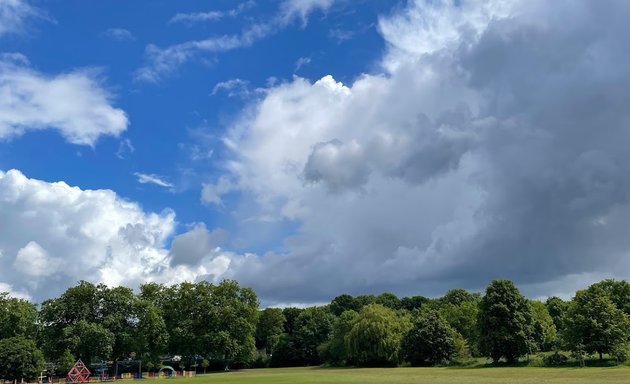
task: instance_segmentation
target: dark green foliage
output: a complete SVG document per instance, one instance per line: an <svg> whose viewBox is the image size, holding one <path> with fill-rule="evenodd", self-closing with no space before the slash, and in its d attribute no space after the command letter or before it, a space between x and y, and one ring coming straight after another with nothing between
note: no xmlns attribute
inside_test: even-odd
<svg viewBox="0 0 630 384"><path fill-rule="evenodd" d="M404 336L402 344L402 351L406 360L413 365L433 365L450 360L455 354L456 350L455 346L456 332L436 310L426 310L418 313L414 316L411 330Z"/></svg>
<svg viewBox="0 0 630 384"><path fill-rule="evenodd" d="M358 313L351 310L347 310L340 315L334 322L332 334L330 340L322 346L322 356L325 361L332 365L339 366L348 365L352 364L349 351L348 337Z"/></svg>
<svg viewBox="0 0 630 384"><path fill-rule="evenodd" d="M566 364L568 360L567 356L556 351L553 354L547 355L543 358L543 361L546 366L560 366Z"/></svg>
<svg viewBox="0 0 630 384"><path fill-rule="evenodd" d="M402 305L400 299L395 295L391 293L387 292L381 294L376 297L376 303L384 306L391 309L396 310L402 308Z"/></svg>
<svg viewBox="0 0 630 384"><path fill-rule="evenodd" d="M354 298L358 304L357 310L358 309L359 310L366 306L370 304L374 304L378 301L375 295L370 294L368 295L360 295Z"/></svg>
<svg viewBox="0 0 630 384"><path fill-rule="evenodd" d="M479 345L481 353L491 358L496 364L502 356L510 363L514 363L519 357L532 352L534 348L533 331L533 321L528 301L518 290L510 280L495 280L488 287L485 295L480 302L478 319L479 329Z"/></svg>
<svg viewBox="0 0 630 384"><path fill-rule="evenodd" d="M401 308L411 311L422 308L430 302L431 300L423 296L413 296L411 297L405 297L401 299Z"/></svg>
<svg viewBox="0 0 630 384"><path fill-rule="evenodd" d="M83 360L87 364L91 363L94 357L98 357L102 359L109 360L111 356L115 338L114 334L99 324L89 322L82 320L77 323L64 328L63 333L63 339L62 343L65 347L64 351L68 350L72 352L74 356Z"/></svg>
<svg viewBox="0 0 630 384"><path fill-rule="evenodd" d="M257 348L262 349L264 348L267 354L272 354L279 341L284 329L285 318L281 309L275 308L268 308L260 312L256 333L256 344Z"/></svg>
<svg viewBox="0 0 630 384"><path fill-rule="evenodd" d="M546 300L545 305L549 314L551 317L557 332L558 333L562 333L564 329L564 317L567 310L569 306L569 302L567 302L557 297L551 297Z"/></svg>
<svg viewBox="0 0 630 384"><path fill-rule="evenodd" d="M456 288L448 291L440 300L440 302L446 304L450 304L458 306L465 302L477 304L481 299L481 295L478 293L472 293L460 288Z"/></svg>
<svg viewBox="0 0 630 384"><path fill-rule="evenodd" d="M8 338L16 336L24 336L34 338L36 334L36 327L37 311L35 306L26 300L9 297L7 293L0 293L0 339Z"/></svg>
<svg viewBox="0 0 630 384"><path fill-rule="evenodd" d="M284 328L284 332L289 335L293 335L295 328L295 322L297 318L302 311L302 309L291 307L283 308L282 312L285 318Z"/></svg>
<svg viewBox="0 0 630 384"><path fill-rule="evenodd" d="M620 281L612 279L607 279L592 285L598 288L601 288L606 294L617 308L623 311L626 315L630 316L630 282L623 280Z"/></svg>
<svg viewBox="0 0 630 384"><path fill-rule="evenodd" d="M73 367L77 360L72 354L69 350L65 350L63 354L57 359L55 366L55 371L58 376L66 376L72 367Z"/></svg>
<svg viewBox="0 0 630 384"><path fill-rule="evenodd" d="M549 351L556 346L557 334L553 320L549 314L545 304L539 301L530 301L530 309L532 314L533 326L533 337L536 349L539 351Z"/></svg>
<svg viewBox="0 0 630 384"><path fill-rule="evenodd" d="M329 306L331 312L336 316L340 316L344 312L350 310L355 311L355 312L360 310L360 303L356 300L349 294L343 294L334 298L331 302Z"/></svg>
<svg viewBox="0 0 630 384"><path fill-rule="evenodd" d="M303 310L297 318L295 322L295 326L294 337L297 348L296 353L306 365L318 365L323 363L319 353L319 347L328 340L331 334L333 323L335 319L333 315L325 308L321 307L312 307Z"/></svg>
<svg viewBox="0 0 630 384"><path fill-rule="evenodd" d="M353 322L353 326L348 335L348 339L349 356L357 365L366 366L389 366L396 365L399 361L399 353L402 339L411 326L409 319L405 317L398 317L394 311L379 304L372 304L364 307Z"/></svg>
<svg viewBox="0 0 630 384"><path fill-rule="evenodd" d="M475 356L479 355L477 348L477 344L479 339L478 316L479 309L477 303L468 301L461 301L460 304L456 305L449 302L441 305L439 310L441 315L453 329L457 331L464 339L471 353Z"/></svg>
<svg viewBox="0 0 630 384"><path fill-rule="evenodd" d="M43 368L44 361L42 352L37 347L34 341L23 336L16 336L0 340L0 378L6 380L23 380L31 381L38 377L39 373Z"/></svg>
<svg viewBox="0 0 630 384"><path fill-rule="evenodd" d="M588 353L598 352L601 361L604 353L610 353L620 345L628 341L630 334L630 322L627 315L613 303L605 288L600 285L596 284L577 292L569 307L565 320L564 338L572 350L583 350Z"/></svg>

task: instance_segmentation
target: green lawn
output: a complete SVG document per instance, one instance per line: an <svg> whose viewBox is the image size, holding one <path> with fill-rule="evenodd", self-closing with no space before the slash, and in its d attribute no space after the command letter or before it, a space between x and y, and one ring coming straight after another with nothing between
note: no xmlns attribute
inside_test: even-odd
<svg viewBox="0 0 630 384"><path fill-rule="evenodd" d="M260 369L208 374L186 379L174 379L172 384L323 384L332 383L365 384L395 384L418 383L441 384L490 384L494 383L513 384L568 383L566 384L630 383L630 367L590 368L542 368L520 367L518 368L400 368L350 369L304 368Z"/></svg>

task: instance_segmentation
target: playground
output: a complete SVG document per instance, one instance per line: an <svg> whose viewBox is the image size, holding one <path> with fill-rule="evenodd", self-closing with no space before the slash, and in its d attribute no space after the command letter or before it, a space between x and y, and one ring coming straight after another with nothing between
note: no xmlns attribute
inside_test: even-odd
<svg viewBox="0 0 630 384"><path fill-rule="evenodd" d="M443 384L527 384L538 383L561 384L624 384L630 381L630 367L548 368L522 367L514 368L369 368L371 369L309 367L305 368L277 368L255 369L194 375L194 372L178 371L164 367L153 375L140 375L144 379L172 379L175 384L332 384L340 383L349 384L387 384L420 383ZM116 380L130 380L139 378L132 375L119 377ZM96 382L101 379L89 376L85 382Z"/></svg>

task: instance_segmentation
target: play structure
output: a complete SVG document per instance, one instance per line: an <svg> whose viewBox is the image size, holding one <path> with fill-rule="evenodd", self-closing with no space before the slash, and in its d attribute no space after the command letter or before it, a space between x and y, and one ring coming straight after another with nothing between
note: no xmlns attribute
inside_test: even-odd
<svg viewBox="0 0 630 384"><path fill-rule="evenodd" d="M125 360L116 362L115 371L115 379L143 379L142 370L142 360ZM130 371L132 372L122 372L121 368L131 368ZM137 365L137 371L135 368Z"/></svg>
<svg viewBox="0 0 630 384"><path fill-rule="evenodd" d="M73 384L82 383L89 381L89 376L90 378L91 373L84 363L83 363L80 358L70 370L67 375L66 382Z"/></svg>

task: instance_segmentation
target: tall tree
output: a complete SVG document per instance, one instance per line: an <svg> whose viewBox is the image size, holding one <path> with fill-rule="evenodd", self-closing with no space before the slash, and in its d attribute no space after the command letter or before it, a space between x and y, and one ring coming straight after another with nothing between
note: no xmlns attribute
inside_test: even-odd
<svg viewBox="0 0 630 384"><path fill-rule="evenodd" d="M549 314L551 317L555 327L558 334L562 333L564 329L564 318L567 310L569 306L569 302L565 301L558 297L550 297L545 301L545 305Z"/></svg>
<svg viewBox="0 0 630 384"><path fill-rule="evenodd" d="M556 345L557 333L553 320L548 311L544 303L536 300L531 300L529 304L531 309L533 324L533 337L537 350L544 351L549 351Z"/></svg>
<svg viewBox="0 0 630 384"><path fill-rule="evenodd" d="M472 301L456 301L460 304L454 304L450 302L441 303L439 311L442 317L447 321L449 325L461 335L470 349L470 352L475 356L479 355L477 346L479 338L478 318L479 308L477 303Z"/></svg>
<svg viewBox="0 0 630 384"><path fill-rule="evenodd" d="M483 354L492 358L496 364L501 357L505 357L508 362L513 363L521 356L533 351L534 347L532 317L528 301L509 280L495 280L487 287L485 295L480 302L478 319L479 329L479 344L480 350Z"/></svg>
<svg viewBox="0 0 630 384"><path fill-rule="evenodd" d="M331 312L336 316L340 316L344 312L350 310L356 311L360 310L360 303L356 300L349 294L343 294L334 298L331 302L329 306Z"/></svg>
<svg viewBox="0 0 630 384"><path fill-rule="evenodd" d="M595 284L586 289L577 292L569 307L565 321L564 338L573 350L583 349L588 353L597 352L601 361L604 353L609 353L628 341L630 334L630 322L627 315L613 303L606 291L601 285Z"/></svg>
<svg viewBox="0 0 630 384"><path fill-rule="evenodd" d="M616 307L624 312L626 315L630 316L630 283L625 280L606 279L594 284L597 287L602 289L607 295Z"/></svg>
<svg viewBox="0 0 630 384"><path fill-rule="evenodd" d="M456 332L440 314L437 310L429 310L416 312L412 322L413 326L405 335L402 342L402 350L406 360L413 365L433 365L450 360L455 354L455 340L457 336Z"/></svg>
<svg viewBox="0 0 630 384"><path fill-rule="evenodd" d="M310 365L320 365L322 361L319 351L319 347L328 340L331 334L334 320L334 316L325 307L311 307L302 311L296 320L294 336L297 349L296 353L299 355L304 363Z"/></svg>
<svg viewBox="0 0 630 384"><path fill-rule="evenodd" d="M360 365L367 366L373 366L394 365L398 363L400 347L403 336L411 327L410 320L406 317L398 317L396 313L392 310L379 304L371 304L364 307L354 321L352 328L348 335L349 354L353 361Z"/></svg>
<svg viewBox="0 0 630 384"><path fill-rule="evenodd" d="M350 364L352 362L349 351L348 337L358 313L352 310L346 310L339 317L335 319L333 326L332 334L330 340L326 343L322 349L322 353L325 361L332 365L339 366Z"/></svg>
<svg viewBox="0 0 630 384"><path fill-rule="evenodd" d="M256 342L257 348L264 348L267 354L272 354L279 341L284 329L284 324L285 318L282 312L282 309L276 308L267 308L259 313L260 314L256 331Z"/></svg>
<svg viewBox="0 0 630 384"><path fill-rule="evenodd" d="M432 301L424 296L412 296L410 297L405 297L401 299L401 308L411 311L422 308Z"/></svg>
<svg viewBox="0 0 630 384"><path fill-rule="evenodd" d="M4 380L23 380L31 381L35 379L43 368L44 360L42 352L37 347L34 341L23 336L16 336L0 340L0 378Z"/></svg>
<svg viewBox="0 0 630 384"><path fill-rule="evenodd" d="M6 293L0 293L0 339L8 338L16 336L24 336L30 338L35 338L37 328L36 324L37 318L37 311L35 305L25 300L11 297Z"/></svg>

